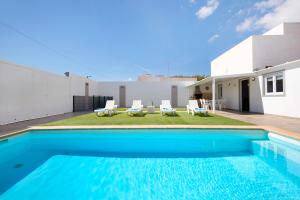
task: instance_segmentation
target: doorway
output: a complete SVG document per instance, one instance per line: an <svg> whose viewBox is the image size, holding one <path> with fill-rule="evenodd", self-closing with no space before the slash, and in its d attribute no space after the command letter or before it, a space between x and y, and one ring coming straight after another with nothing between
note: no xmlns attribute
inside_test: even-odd
<svg viewBox="0 0 300 200"><path fill-rule="evenodd" d="M172 107L177 107L178 105L178 87L174 85L171 87L171 103Z"/></svg>
<svg viewBox="0 0 300 200"><path fill-rule="evenodd" d="M85 84L85 96L89 96L89 83L87 81Z"/></svg>
<svg viewBox="0 0 300 200"><path fill-rule="evenodd" d="M125 106L126 108L126 87L123 85L119 87L119 101L120 107L124 108Z"/></svg>
<svg viewBox="0 0 300 200"><path fill-rule="evenodd" d="M241 80L240 85L241 85L240 89L241 87L241 111L244 112L248 112L250 111L249 107L250 109L250 100L249 96L250 98L249 85L249 79L244 79L246 80Z"/></svg>
<svg viewBox="0 0 300 200"><path fill-rule="evenodd" d="M85 84L85 93L84 104L85 106L84 105L85 109L85 110L89 110L89 84L87 81Z"/></svg>

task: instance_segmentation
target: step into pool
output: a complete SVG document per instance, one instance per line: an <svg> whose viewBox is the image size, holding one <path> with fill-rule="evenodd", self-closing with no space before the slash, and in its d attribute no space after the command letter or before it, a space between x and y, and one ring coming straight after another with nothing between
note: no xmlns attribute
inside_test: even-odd
<svg viewBox="0 0 300 200"><path fill-rule="evenodd" d="M93 130L39 130L31 131L9 138L0 141L0 199L14 200L19 199L123 199L300 199L300 143L263 130L227 129L95 129Z"/></svg>

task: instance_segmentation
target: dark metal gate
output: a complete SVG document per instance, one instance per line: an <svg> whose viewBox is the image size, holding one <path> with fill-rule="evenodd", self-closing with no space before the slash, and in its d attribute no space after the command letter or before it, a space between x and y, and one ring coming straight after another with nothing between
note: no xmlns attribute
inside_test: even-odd
<svg viewBox="0 0 300 200"><path fill-rule="evenodd" d="M91 111L96 109L99 108L104 108L107 100L111 100L114 98L110 96L88 96L90 97L82 96L73 96L73 112L87 111ZM88 100L85 99L88 98Z"/></svg>

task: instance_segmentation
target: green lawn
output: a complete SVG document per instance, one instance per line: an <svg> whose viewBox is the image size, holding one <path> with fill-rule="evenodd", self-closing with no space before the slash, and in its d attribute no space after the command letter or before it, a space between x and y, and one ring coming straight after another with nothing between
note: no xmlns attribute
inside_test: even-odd
<svg viewBox="0 0 300 200"><path fill-rule="evenodd" d="M146 114L143 116L136 116L132 117L123 112L118 112L120 113L111 117L107 116L98 117L93 113L87 114L66 119L49 123L44 125L51 126L76 125L251 125L251 124L244 122L224 117L217 115L209 114L209 116L195 116L189 115L185 112L181 111L177 111L177 116L161 116L158 111L154 114Z"/></svg>

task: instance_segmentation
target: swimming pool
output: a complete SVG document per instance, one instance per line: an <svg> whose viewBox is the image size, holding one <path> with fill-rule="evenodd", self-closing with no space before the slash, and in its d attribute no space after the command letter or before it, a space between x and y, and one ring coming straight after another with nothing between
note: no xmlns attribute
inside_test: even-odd
<svg viewBox="0 0 300 200"><path fill-rule="evenodd" d="M300 142L261 130L209 129L100 129L95 130L38 130L32 131L0 141L0 199L14 200L19 199L140 199L281 199L300 199Z"/></svg>

